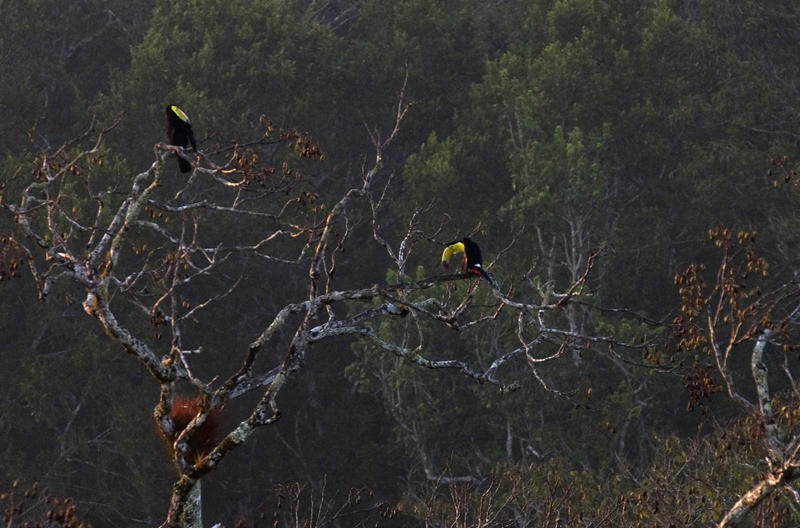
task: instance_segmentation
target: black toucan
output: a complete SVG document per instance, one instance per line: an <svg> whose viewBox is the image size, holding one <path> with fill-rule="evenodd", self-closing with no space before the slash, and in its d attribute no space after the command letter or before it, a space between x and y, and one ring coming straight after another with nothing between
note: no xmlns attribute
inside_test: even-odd
<svg viewBox="0 0 800 528"><path fill-rule="evenodd" d="M167 133L170 144L186 148L190 142L192 149L196 150L196 143L189 118L177 105L170 105L166 107L167 123ZM178 156L178 162L179 168L182 173L186 173L190 171L192 167L188 161Z"/></svg>
<svg viewBox="0 0 800 528"><path fill-rule="evenodd" d="M464 258L462 268L462 272L468 272L487 277L487 273L482 267L482 261L481 252L479 246L469 238L466 237L460 240L452 242L447 245L442 255L442 264L446 270L449 270L449 262L452 257L459 253L464 253Z"/></svg>

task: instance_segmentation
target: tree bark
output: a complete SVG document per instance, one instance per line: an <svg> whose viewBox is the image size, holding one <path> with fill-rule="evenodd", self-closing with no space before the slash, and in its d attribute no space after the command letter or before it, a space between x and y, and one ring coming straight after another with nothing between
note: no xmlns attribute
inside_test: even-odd
<svg viewBox="0 0 800 528"><path fill-rule="evenodd" d="M184 475L177 481L173 487L173 493L166 522L160 528L202 528L202 510L201 479L194 479Z"/></svg>

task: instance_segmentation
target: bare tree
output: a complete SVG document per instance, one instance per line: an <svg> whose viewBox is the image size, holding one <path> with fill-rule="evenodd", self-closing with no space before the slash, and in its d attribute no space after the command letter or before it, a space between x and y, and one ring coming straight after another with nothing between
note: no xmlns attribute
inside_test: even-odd
<svg viewBox="0 0 800 528"><path fill-rule="evenodd" d="M2 206L12 215L18 229L8 244L30 270L43 299L57 282L68 282L84 290L83 308L119 346L142 365L161 389L153 415L178 472L164 526L201 527L201 480L258 429L280 419L279 395L296 371L302 369L310 348L342 335L366 341L403 361L429 369L454 369L473 381L512 390L501 375L507 364L523 361L545 389L551 389L540 371L542 365L561 357L578 344L600 343L609 347L622 346L610 336L586 336L576 330L565 310L580 294L595 258L591 256L581 277L558 294L553 286L539 299L514 300L490 274L487 282L465 274L440 275L410 282L406 270L411 255L436 235L424 232L421 210L411 214L405 233L396 238L384 233L382 216L391 178L382 175L384 153L396 138L409 107L401 93L387 134L370 131L375 156L364 166L360 184L344 191L331 207L324 207L298 176L296 160L323 158L320 150L307 135L291 130L276 130L266 122L268 138L250 145L238 145L203 155L160 143L155 145L153 164L118 187L106 188L95 172L103 165L105 130L90 129L82 138L35 158L31 180L16 193L6 190ZM286 267L305 293L275 311L241 352L238 369L205 379L193 372L194 357L209 350L192 346L192 319L215 305L223 305L235 289L264 287L230 264L243 259ZM437 359L427 345L423 323L460 329L492 324L502 309L516 314L518 346L497 352L485 368L463 360ZM384 266L395 269L397 281L363 284L356 288L337 289L336 270L348 265L344 249L353 242L355 224L365 216L372 225L372 240L389 257ZM255 391L261 397L244 419L219 436L210 434L225 403ZM463 298L449 301L425 294L435 285L460 280L473 280ZM261 162L254 148L275 149L288 144L296 153L275 167ZM192 162L190 177L177 183L173 175L175 155ZM397 340L375 330L377 321L393 321L402 326ZM493 306L472 307L476 288L489 288ZM190 386L198 396L190 401L182 400L177 386ZM20 171L10 181L23 180Z"/></svg>

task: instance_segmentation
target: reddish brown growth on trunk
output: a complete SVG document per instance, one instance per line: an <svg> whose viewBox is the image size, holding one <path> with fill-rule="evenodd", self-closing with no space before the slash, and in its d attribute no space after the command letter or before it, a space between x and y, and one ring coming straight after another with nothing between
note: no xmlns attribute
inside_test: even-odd
<svg viewBox="0 0 800 528"><path fill-rule="evenodd" d="M222 409L218 408L211 411L204 422L197 429L187 441L189 448L186 454L186 460L193 462L211 452L220 439ZM178 396L174 399L170 415L175 427L175 434L173 441L202 410L203 402L201 397Z"/></svg>

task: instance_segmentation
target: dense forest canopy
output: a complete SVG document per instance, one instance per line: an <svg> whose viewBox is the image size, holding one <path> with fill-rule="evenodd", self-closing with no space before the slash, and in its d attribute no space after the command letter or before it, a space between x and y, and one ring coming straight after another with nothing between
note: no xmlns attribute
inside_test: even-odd
<svg viewBox="0 0 800 528"><path fill-rule="evenodd" d="M323 526L786 526L797 523L798 407L797 263L800 253L797 180L800 7L789 1L665 0L392 0L5 1L0 2L0 73L0 153L2 161L0 383L0 499L11 527L43 519L52 503L63 505L61 520L98 526L157 526L164 521L177 474L195 476L202 464L176 453L158 412L165 400L198 391L194 378L217 390L238 371L243 352L264 346L252 369L266 371L283 361L288 380L273 400L237 387L215 416L224 435L259 409L280 409L202 477L204 518L228 526L300 525ZM443 245L466 236L479 243L493 281L441 273ZM198 152L167 146L165 107L175 103L190 116ZM106 307L147 346L127 344L104 315ZM210 263L182 286L177 276L195 264L190 249ZM116 216L132 231L122 246L110 241ZM112 270L120 279L87 300ZM175 155L193 163L191 175L179 174ZM286 307L288 327L267 331ZM78 280L80 262L101 266ZM309 347L294 361L291 351L298 341ZM277 342L252 345L263 331ZM315 297L326 306L311 314Z"/></svg>

